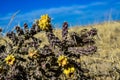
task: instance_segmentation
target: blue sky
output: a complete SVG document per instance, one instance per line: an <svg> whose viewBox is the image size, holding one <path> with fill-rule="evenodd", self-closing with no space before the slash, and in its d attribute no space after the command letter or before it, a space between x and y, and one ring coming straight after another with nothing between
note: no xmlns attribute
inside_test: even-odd
<svg viewBox="0 0 120 80"><path fill-rule="evenodd" d="M35 20L35 19L39 19L42 14L49 14L52 19L52 24L56 27L61 27L62 23L65 21L67 21L71 26L78 25L86 25L96 23L98 23L110 20L120 20L120 0L0 0L0 27L1 27L7 30L13 28L14 26L19 24L22 27L25 22L29 24L29 26L31 26ZM16 12L19 11L9 26L9 28L7 27L11 18L15 12Z"/></svg>

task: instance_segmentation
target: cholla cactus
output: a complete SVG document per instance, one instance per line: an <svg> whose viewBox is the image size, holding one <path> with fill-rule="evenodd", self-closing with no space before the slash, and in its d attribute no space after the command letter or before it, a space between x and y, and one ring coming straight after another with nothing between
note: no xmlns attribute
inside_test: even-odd
<svg viewBox="0 0 120 80"><path fill-rule="evenodd" d="M24 28L23 30L20 26L16 26L16 32L13 31L8 33L7 34L6 36L12 41L7 43L7 45L10 44L10 49L9 46L5 46L5 47L4 51L0 52L0 80L24 80L50 80L61 80L64 78L68 80L68 78L73 78L71 79L75 80L82 79L80 80L86 79L84 80L88 79L87 76L85 76L80 64L75 60L80 59L81 54L82 55L88 55L93 53L96 52L97 48L97 47L92 44L96 44L95 43L91 44L94 40L94 37L97 33L97 29L85 30L79 34L75 32L73 32L70 34L68 32L68 23L66 22L64 22L62 30L62 40L59 39L59 37L55 36L54 32L52 30L51 18L46 14L46 15L41 16L40 20L39 20L34 24L33 24L29 30L27 23L24 24ZM40 46L42 41L34 36L36 34L41 31L45 31L45 32L48 39L49 43L48 45L43 45L45 46L41 48ZM7 57L3 54L7 54L8 55ZM9 53L15 53L10 55L9 54ZM68 35L70 35L70 39L68 36ZM8 66L8 65L12 65L13 66ZM85 48L84 46L85 44ZM2 69L1 67L2 65ZM2 78L1 76L2 74Z"/></svg>
<svg viewBox="0 0 120 80"><path fill-rule="evenodd" d="M17 25L15 29L18 35L19 36L24 35L24 33L23 29L22 29L18 26Z"/></svg>
<svg viewBox="0 0 120 80"><path fill-rule="evenodd" d="M24 26L24 30L25 34L28 34L29 33L29 29L27 23L25 23Z"/></svg>
<svg viewBox="0 0 120 80"><path fill-rule="evenodd" d="M62 28L62 36L63 40L66 40L67 39L68 29L68 23L66 22L64 22Z"/></svg>
<svg viewBox="0 0 120 80"><path fill-rule="evenodd" d="M56 45L57 47L61 48L62 47L62 43L59 39L59 38L55 36L53 32L49 31L51 32L46 32L47 37L50 44L54 49Z"/></svg>
<svg viewBox="0 0 120 80"><path fill-rule="evenodd" d="M86 55L91 54L97 51L97 47L95 46L92 46L84 48L78 47L74 47L76 48L73 47L71 47L67 50L70 52L75 53L81 55Z"/></svg>
<svg viewBox="0 0 120 80"><path fill-rule="evenodd" d="M0 32L2 32L2 28L0 28Z"/></svg>
<svg viewBox="0 0 120 80"><path fill-rule="evenodd" d="M3 71L3 67L1 65L0 67L0 73L4 72Z"/></svg>

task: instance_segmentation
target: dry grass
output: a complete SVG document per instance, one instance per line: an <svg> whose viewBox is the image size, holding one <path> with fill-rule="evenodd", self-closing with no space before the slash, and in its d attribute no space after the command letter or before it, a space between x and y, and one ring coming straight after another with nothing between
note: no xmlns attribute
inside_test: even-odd
<svg viewBox="0 0 120 80"><path fill-rule="evenodd" d="M96 75L106 76L104 75L108 76L108 78L106 77L107 78L103 80L118 80L118 78L120 74L117 73L115 69L116 68L120 69L120 30L119 26L120 28L120 23L112 22L114 23L107 23L93 26L98 29L98 35L100 38L101 39L96 38L96 44L98 48L98 51L94 54L90 56L82 56L81 59L86 65L85 67L86 67L90 70L90 74L94 76L94 75L98 76ZM110 78L111 73L112 74L116 76L112 77L112 75Z"/></svg>
<svg viewBox="0 0 120 80"><path fill-rule="evenodd" d="M94 54L87 56L81 56L81 59L80 59L82 67L85 68L89 69L89 73L86 73L86 75L89 75L96 78L96 80L118 80L120 74L117 72L115 68L120 69L120 23L118 22L113 22L109 23L97 24L92 26L93 28L97 28L98 32L98 37L94 38L96 39L96 44L98 48L98 51ZM77 27L70 28L69 31L69 32L73 32L74 31L78 33L81 31L79 30L86 29L86 28L89 29L91 28L91 26L79 27L75 26ZM46 44L48 44L47 37L46 38L44 31L41 35L41 33L34 36L42 38L43 43L42 41L41 47ZM60 40L61 38L61 30L56 30L54 31L55 35L59 36Z"/></svg>

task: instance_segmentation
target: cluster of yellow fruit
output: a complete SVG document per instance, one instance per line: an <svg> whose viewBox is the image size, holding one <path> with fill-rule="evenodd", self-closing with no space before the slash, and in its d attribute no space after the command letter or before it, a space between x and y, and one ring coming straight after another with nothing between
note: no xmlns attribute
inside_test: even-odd
<svg viewBox="0 0 120 80"><path fill-rule="evenodd" d="M6 64L11 65L13 65L15 61L15 56L11 54L9 55L5 58L5 60ZM28 56L31 58L37 58L38 56L38 52L39 51L35 50L30 49L28 52Z"/></svg>
<svg viewBox="0 0 120 80"><path fill-rule="evenodd" d="M37 58L38 56L38 51L30 48L28 51L28 56L31 58Z"/></svg>
<svg viewBox="0 0 120 80"><path fill-rule="evenodd" d="M11 65L13 65L15 61L15 57L11 54L9 55L5 58L6 64Z"/></svg>
<svg viewBox="0 0 120 80"><path fill-rule="evenodd" d="M41 30L48 30L51 26L51 18L47 15L49 14L44 14L46 15L42 15L40 19L38 21L38 26L39 26Z"/></svg>
<svg viewBox="0 0 120 80"><path fill-rule="evenodd" d="M75 73L75 69L72 65L72 67L67 65L69 64L68 61L68 60L66 56L62 55L60 56L59 56L57 61L58 65L62 67L63 69L63 73L68 77L73 77L74 71Z"/></svg>
<svg viewBox="0 0 120 80"><path fill-rule="evenodd" d="M57 61L60 67L61 66L63 67L68 64L68 61L66 56L62 55L60 56L59 56Z"/></svg>
<svg viewBox="0 0 120 80"><path fill-rule="evenodd" d="M63 71L64 74L68 77L73 77L74 76L73 73L75 72L75 68L73 67L68 67L69 68L65 68Z"/></svg>

